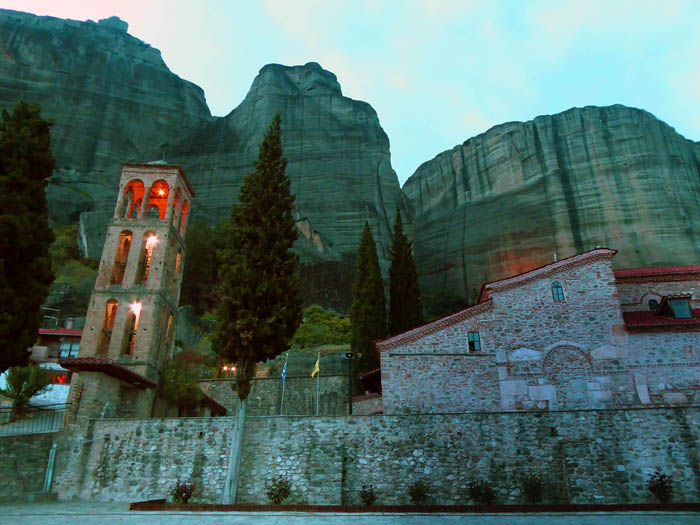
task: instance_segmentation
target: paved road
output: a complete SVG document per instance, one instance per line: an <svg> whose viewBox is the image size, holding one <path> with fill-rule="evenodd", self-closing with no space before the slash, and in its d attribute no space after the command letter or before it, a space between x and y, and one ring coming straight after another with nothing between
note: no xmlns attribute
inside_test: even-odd
<svg viewBox="0 0 700 525"><path fill-rule="evenodd" d="M674 513L652 512L647 513L533 514L526 515L510 514L479 515L363 514L335 514L331 513L315 514L289 513L232 513L140 512L128 511L128 503L78 502L60 502L11 505L0 505L0 524L5 525L44 525L139 524L179 525L183 524L270 525L358 525L362 524L381 525L450 525L457 524L480 525L562 525L566 524L589 525L658 525L697 525L700 521L700 513Z"/></svg>

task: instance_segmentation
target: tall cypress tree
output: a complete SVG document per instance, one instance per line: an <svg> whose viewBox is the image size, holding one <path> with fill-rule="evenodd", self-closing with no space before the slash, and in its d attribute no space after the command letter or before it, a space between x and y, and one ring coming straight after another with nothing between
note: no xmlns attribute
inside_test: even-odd
<svg viewBox="0 0 700 525"><path fill-rule="evenodd" d="M416 267L412 252L412 244L404 235L400 210L397 206L391 254L392 252L392 259L389 273L390 277L390 311L389 328L392 335L414 328L422 323L422 310L421 297Z"/></svg>
<svg viewBox="0 0 700 525"><path fill-rule="evenodd" d="M50 122L41 118L39 107L19 101L11 115L3 110L0 125L0 233L0 295L2 303L0 310L0 374L12 366L22 366L27 364L29 355L27 348L33 345L36 341L40 324L40 306L46 299L53 276L48 248L55 238L48 224L48 207L44 189L47 179L51 176L55 163L50 147Z"/></svg>
<svg viewBox="0 0 700 525"><path fill-rule="evenodd" d="M367 371L379 367L379 362L373 344L374 340L380 339L386 336L386 302L375 244L368 223L365 223L361 241L357 255L355 277L352 290L353 300L350 317L352 330L351 345L354 352L360 355L355 367L357 372Z"/></svg>
<svg viewBox="0 0 700 525"><path fill-rule="evenodd" d="M272 359L285 351L301 320L301 303L298 297L297 270L299 257L291 250L297 235L292 214L294 199L290 192L290 182L285 173L287 161L283 158L279 115L277 115L266 133L260 148L255 172L246 175L240 191L239 204L234 204L230 221L225 228L226 246L220 253L218 324L214 347L221 356L238 365L237 388L240 399L245 400L250 392L250 382L255 372L256 363Z"/></svg>

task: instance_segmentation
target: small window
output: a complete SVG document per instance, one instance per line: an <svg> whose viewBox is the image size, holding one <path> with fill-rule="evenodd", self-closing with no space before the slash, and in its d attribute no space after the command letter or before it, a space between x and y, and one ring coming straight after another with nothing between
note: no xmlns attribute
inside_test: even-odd
<svg viewBox="0 0 700 525"><path fill-rule="evenodd" d="M657 310L659 306L659 302L655 299L650 299L648 302L648 307L650 311L655 311Z"/></svg>
<svg viewBox="0 0 700 525"><path fill-rule="evenodd" d="M60 342L59 355L60 358L68 358L77 357L78 351L79 342L72 339L65 339Z"/></svg>
<svg viewBox="0 0 700 525"><path fill-rule="evenodd" d="M468 338L469 352L480 352L481 350L480 343L479 332L468 332Z"/></svg>
<svg viewBox="0 0 700 525"><path fill-rule="evenodd" d="M673 318L674 317L678 319L685 318L693 318L691 307L688 299L674 299L670 301L673 314Z"/></svg>
<svg viewBox="0 0 700 525"><path fill-rule="evenodd" d="M553 282L551 286L552 293L553 299L556 302L563 302L564 300L564 294L562 285L558 282Z"/></svg>

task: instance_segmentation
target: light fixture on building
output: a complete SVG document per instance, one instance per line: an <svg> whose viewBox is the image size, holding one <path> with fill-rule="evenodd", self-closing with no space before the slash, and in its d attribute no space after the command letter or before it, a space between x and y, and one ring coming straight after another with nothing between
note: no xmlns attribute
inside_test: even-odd
<svg viewBox="0 0 700 525"><path fill-rule="evenodd" d="M159 239L156 235L151 235L147 238L146 243L146 247L148 250L152 250L154 246L158 243Z"/></svg>
<svg viewBox="0 0 700 525"><path fill-rule="evenodd" d="M134 302L130 304L130 308L131 310L138 319L139 316L142 308L142 304L139 302Z"/></svg>

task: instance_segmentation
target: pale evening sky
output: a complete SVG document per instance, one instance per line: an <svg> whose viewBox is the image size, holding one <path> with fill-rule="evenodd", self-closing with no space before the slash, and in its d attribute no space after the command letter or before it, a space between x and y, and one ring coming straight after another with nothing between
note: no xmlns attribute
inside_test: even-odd
<svg viewBox="0 0 700 525"><path fill-rule="evenodd" d="M129 33L158 49L172 72L202 87L213 115L226 115L241 102L258 70L267 63L294 65L314 61L336 74L345 95L372 104L391 142L392 164L402 183L423 162L494 125L563 111L573 106L623 104L648 110L691 140L700 140L700 0L593 0L531 1L411 0L379 1L291 0L229 1L143 0L139 1L1 0L0 7L77 20L96 20L116 15L129 23Z"/></svg>

